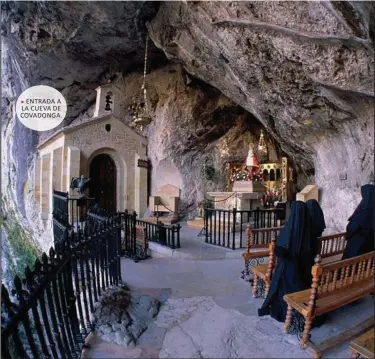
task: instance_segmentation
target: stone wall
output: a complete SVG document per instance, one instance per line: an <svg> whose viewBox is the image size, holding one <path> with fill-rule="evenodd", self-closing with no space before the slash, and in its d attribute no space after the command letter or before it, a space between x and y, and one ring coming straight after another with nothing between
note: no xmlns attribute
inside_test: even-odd
<svg viewBox="0 0 375 359"><path fill-rule="evenodd" d="M147 139L137 134L114 117L109 116L108 118L101 120L97 123L87 124L67 134L66 144L79 148L81 153L81 172L87 176L89 175L90 164L93 158L101 153L107 153L112 157L116 164L117 176L117 208L121 211L127 209L131 211L135 210L142 214L146 211L147 199L145 195L147 186L141 187L147 180L147 173L140 172L138 182L136 182L137 159L146 159L146 153ZM109 132L104 128L108 124L112 127Z"/></svg>

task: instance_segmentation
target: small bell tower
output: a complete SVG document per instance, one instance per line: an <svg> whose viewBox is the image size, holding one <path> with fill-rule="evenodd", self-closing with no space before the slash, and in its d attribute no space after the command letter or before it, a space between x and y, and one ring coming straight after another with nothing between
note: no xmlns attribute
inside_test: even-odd
<svg viewBox="0 0 375 359"><path fill-rule="evenodd" d="M94 113L94 117L103 116L109 114L120 115L119 106L120 94L118 88L113 84L105 84L107 85L102 85L96 88L97 93L95 109Z"/></svg>

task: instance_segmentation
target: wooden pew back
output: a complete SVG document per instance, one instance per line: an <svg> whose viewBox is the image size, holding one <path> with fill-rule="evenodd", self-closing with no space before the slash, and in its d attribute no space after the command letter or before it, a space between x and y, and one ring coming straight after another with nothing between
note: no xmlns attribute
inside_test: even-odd
<svg viewBox="0 0 375 359"><path fill-rule="evenodd" d="M257 229L253 229L249 227L248 227L247 231L247 235L246 252L250 252L251 247L252 248L263 248L267 249L272 240L272 238L276 238L280 232L280 230L284 227L276 227Z"/></svg>
<svg viewBox="0 0 375 359"><path fill-rule="evenodd" d="M346 232L342 232L342 233L319 237L318 240L318 249L317 253L319 253L322 258L330 257L335 255L342 254L344 251L346 244Z"/></svg>
<svg viewBox="0 0 375 359"><path fill-rule="evenodd" d="M373 280L374 272L374 251L372 251L363 255L321 266L321 256L318 255L315 261L317 263L312 267L313 282L313 286L315 282L316 289L312 288L312 295L321 298L330 295L334 292L342 289L356 285L360 282L369 280Z"/></svg>
<svg viewBox="0 0 375 359"><path fill-rule="evenodd" d="M346 232L342 232L344 233L339 233L327 236L324 236L317 238L318 244L317 246L319 255L322 259L336 256L343 253L346 245ZM267 277L270 278L277 265L277 258L274 254L274 251L276 243L276 239L274 236L269 246L269 260L267 272Z"/></svg>
<svg viewBox="0 0 375 359"><path fill-rule="evenodd" d="M312 268L312 280L311 289L309 289L285 295L284 299L288 305L288 308L284 328L286 333L292 322L293 310L298 311L305 319L304 329L300 345L302 348L306 348L310 339L310 334L313 321L315 317L332 311L357 300L369 294L374 292L374 251L362 255L326 264L322 264L322 257L318 254L315 259L315 264ZM326 349L339 342L341 337L337 337L323 342L319 346Z"/></svg>

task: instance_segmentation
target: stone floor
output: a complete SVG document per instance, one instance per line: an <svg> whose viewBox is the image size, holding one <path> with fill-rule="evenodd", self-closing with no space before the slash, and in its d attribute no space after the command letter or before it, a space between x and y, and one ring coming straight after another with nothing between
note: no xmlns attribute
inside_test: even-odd
<svg viewBox="0 0 375 359"><path fill-rule="evenodd" d="M181 248L172 250L172 249L150 242L150 247L152 250L152 257L171 257L176 259L193 260L207 260L233 258L241 258L241 254L242 254L246 245L246 235L245 231L246 225L243 225L244 230L242 234L242 249L238 249L234 250L205 243L205 235L198 236L201 231L198 229L188 227L186 221L180 223L181 226L180 235ZM327 228L323 234L327 235L338 232L334 229ZM236 243L239 248L239 233L236 233Z"/></svg>
<svg viewBox="0 0 375 359"><path fill-rule="evenodd" d="M243 268L243 262L241 258L200 260L182 260L173 258L156 258L136 263L128 259L122 259L122 278L134 291L151 295L159 299L163 304L159 313L150 327L142 334L136 348L129 349L102 341L93 334L88 341L90 348L83 354L84 358L260 358L307 358L312 357L299 347L295 336L283 334L282 325L269 317L257 317L257 311L263 300L251 298L249 285L240 278L240 273ZM335 335L359 322L372 316L374 309L372 297L370 296L353 304L340 309L331 314L325 326L312 330L312 341L317 343L326 338ZM326 353L323 358L350 358L348 343Z"/></svg>
<svg viewBox="0 0 375 359"><path fill-rule="evenodd" d="M153 246L153 243L150 243L151 248L155 248L156 253L153 251L153 257L162 256L172 257L177 259L196 260L204 259L205 260L233 258L240 258L243 251L243 249L238 249L234 250L214 245L206 244L204 235L199 236L200 230L188 227L186 222L180 222L181 227L180 234L181 248L173 250L159 245ZM245 235L243 235L243 248L245 245Z"/></svg>

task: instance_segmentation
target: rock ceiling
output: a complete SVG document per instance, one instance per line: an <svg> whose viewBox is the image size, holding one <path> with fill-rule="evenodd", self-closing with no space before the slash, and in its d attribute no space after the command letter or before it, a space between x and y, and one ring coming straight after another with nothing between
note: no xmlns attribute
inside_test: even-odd
<svg viewBox="0 0 375 359"><path fill-rule="evenodd" d="M338 199L354 201L358 198L357 187L373 179L374 53L373 47L375 2L215 2L170 2L2 2L3 68L2 79L6 95L3 105L7 114L12 115L11 103L24 88L36 84L51 85L62 91L69 104L67 122L71 121L93 104L95 94L92 90L100 83L111 81L117 77L142 68L146 25L152 41L148 63L153 70L171 62L180 64L191 76L209 84L256 117L287 153L306 171L315 168L315 180L331 197L325 196L323 202L327 206L336 206ZM339 182L338 173L349 174L346 182ZM20 134L22 142L28 136Z"/></svg>

